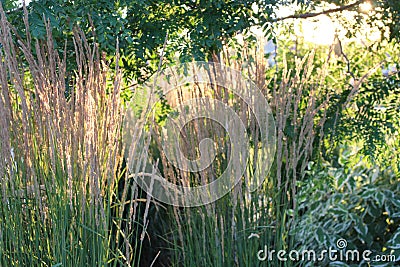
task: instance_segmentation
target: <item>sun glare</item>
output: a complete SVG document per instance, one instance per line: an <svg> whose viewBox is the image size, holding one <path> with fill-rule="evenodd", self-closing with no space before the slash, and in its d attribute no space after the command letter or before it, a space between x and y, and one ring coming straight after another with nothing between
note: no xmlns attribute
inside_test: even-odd
<svg viewBox="0 0 400 267"><path fill-rule="evenodd" d="M297 36L302 36L306 42L318 45L332 45L336 34L342 42L356 42L363 45L371 44L381 39L381 31L376 27L369 26L366 22L367 14L366 14L374 8L370 1L365 1L359 6L363 18L362 25L359 32L355 33L354 37L346 37L347 31L345 26L355 22L356 17L359 13L355 11L342 11L340 18L330 17L326 15L322 15L296 22L295 31ZM334 5L328 5L320 9L323 10L338 7Z"/></svg>
<svg viewBox="0 0 400 267"><path fill-rule="evenodd" d="M307 20L303 22L302 26L302 30L305 42L310 42L319 45L328 45L332 44L334 39L335 33L335 27L331 19L327 15L323 15L312 21Z"/></svg>

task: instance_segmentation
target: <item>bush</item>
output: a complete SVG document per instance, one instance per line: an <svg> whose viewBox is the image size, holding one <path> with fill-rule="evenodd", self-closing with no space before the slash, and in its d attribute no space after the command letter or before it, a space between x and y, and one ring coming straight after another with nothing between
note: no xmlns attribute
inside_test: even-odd
<svg viewBox="0 0 400 267"><path fill-rule="evenodd" d="M294 248L300 250L314 250L319 251L331 247L336 249L338 240L344 238L347 242L346 250L357 250L361 252L367 250L372 250L371 258L376 255L386 255L391 254L395 255L398 261L400 257L400 194L399 178L391 167L383 170L376 166L371 166L364 160L354 161L355 157L348 148L343 148L338 167L333 167L329 162L321 166L310 164L307 173L307 180L298 183L298 198L299 202L298 213L291 235L294 239ZM366 266L366 262L361 260L346 262L351 266ZM324 266L331 266L336 264L323 261ZM388 263L383 266L394 266Z"/></svg>

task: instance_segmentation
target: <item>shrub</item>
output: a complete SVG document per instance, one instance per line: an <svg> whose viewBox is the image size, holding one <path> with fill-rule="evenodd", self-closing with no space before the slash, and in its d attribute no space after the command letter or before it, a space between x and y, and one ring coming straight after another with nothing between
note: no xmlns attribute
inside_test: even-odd
<svg viewBox="0 0 400 267"><path fill-rule="evenodd" d="M399 178L392 168L381 169L377 166L371 165L362 158L358 161L348 148L342 148L339 161L340 165L336 167L326 163L321 166L310 164L305 181L298 183L298 192L299 205L294 227L291 231L291 235L294 239L294 248L301 251L312 249L318 251L331 247L337 249L336 241L344 238L347 242L346 250L357 250L361 253L366 250L372 250L371 258L377 255L395 255L397 262L400 258L400 194L400 187ZM366 261L348 261L349 266L366 266ZM300 266L313 265L310 261L308 264L300 262ZM394 263L385 262L384 266L393 266ZM324 266L331 266L327 260L323 261ZM343 262L341 266L346 266Z"/></svg>

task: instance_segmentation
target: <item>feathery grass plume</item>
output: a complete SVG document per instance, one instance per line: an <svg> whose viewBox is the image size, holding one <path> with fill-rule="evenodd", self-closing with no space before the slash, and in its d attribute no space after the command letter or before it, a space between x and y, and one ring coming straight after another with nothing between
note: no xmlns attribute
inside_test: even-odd
<svg viewBox="0 0 400 267"><path fill-rule="evenodd" d="M121 75L118 65L113 72L106 63L106 56L100 52L96 44L89 44L84 35L78 28L74 30L74 40L77 67L71 91L66 93L66 52L60 55L54 47L50 22L46 22L47 40L31 40L25 7L26 40L17 39L0 5L0 86L0 168L1 190L0 217L0 266L47 266L60 265L64 266L135 265L140 247L131 245L140 239L141 227L132 226L139 220L135 211L137 188L121 181L128 180L126 172L121 172L121 140L122 106L120 97ZM149 205L144 208L146 214Z"/></svg>
<svg viewBox="0 0 400 267"><path fill-rule="evenodd" d="M250 109L243 101L230 95L229 89L214 85L215 76L209 75L210 84L192 84L190 88L179 88L174 95L168 97L168 103L172 109L178 105L182 105L187 99L196 99L206 96L220 101L234 107L237 114L246 125L247 133L251 141L249 164L242 180L232 191L220 200L202 207L194 208L172 208L174 213L171 217L171 224L177 231L172 242L175 252L175 263L187 266L203 265L218 266L251 266L260 264L256 253L266 245L276 250L289 248L291 244L288 234L293 214L289 212L296 209L296 181L303 178L305 168L313 155L313 150L319 141L316 136L321 133L325 118L329 96L325 85L328 63L319 70L313 69L314 55L313 51L303 58L295 60L295 69L289 69L285 58L277 68L273 79L266 79L266 74L268 63L261 50L263 46L259 44L257 49L245 46L241 52L242 58L236 57L226 48L221 54L213 57L215 62L227 65L240 71L257 85L271 105L276 122L277 146L274 164L263 186L254 192L249 192L246 181L257 178L254 169L258 162L260 127ZM189 158L199 157L198 144L206 137L214 140L215 150L219 152L210 167L196 173L186 173L176 168L165 159L162 152L161 140L156 141L154 149L161 158L160 163L164 176L176 183L195 186L209 183L216 179L227 166L231 145L223 129L204 120L198 119L182 129L180 140L181 153ZM277 267L279 263L276 259L270 263ZM159 133L155 132L154 139L160 138ZM225 79L234 79L234 77L225 77Z"/></svg>

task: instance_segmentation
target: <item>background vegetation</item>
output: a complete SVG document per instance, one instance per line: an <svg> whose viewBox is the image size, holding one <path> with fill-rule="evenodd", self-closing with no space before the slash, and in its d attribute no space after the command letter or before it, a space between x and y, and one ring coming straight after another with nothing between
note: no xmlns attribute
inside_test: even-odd
<svg viewBox="0 0 400 267"><path fill-rule="evenodd" d="M400 261L400 158L399 123L400 111L398 23L400 4L395 1L149 1L33 1L23 7L16 1L4 0L0 12L0 156L1 201L0 206L0 266L310 266L395 266ZM126 103L134 95L140 93L140 85L159 69L194 60L222 63L240 71L258 86L270 103L276 121L277 135L277 150L272 168L263 186L250 194L245 180L252 177L253 159L243 180L228 195L214 203L196 208L178 208L159 203L135 184L126 170L121 139L121 129ZM348 240L347 249L371 250L374 255L394 255L398 262L346 262L260 261L256 253L266 245L274 250L334 248L339 237ZM141 150L135 151L139 162L152 158L167 178L179 184L215 179L227 163L229 140L215 143L219 153L212 168L193 176L180 172L165 160L160 143L160 133L165 116L174 111L174 103L165 101L149 133L153 138L148 155ZM340 18L347 11L356 11L355 20L343 26L348 40L336 36L330 45L318 45L309 42L295 30L299 22L322 14ZM193 136L184 147L185 154L195 157L197 141L205 137L210 129L207 123L199 121L188 126L186 134ZM235 111L248 122L247 129L252 139L251 151L257 151L258 126L248 108L238 100L234 100ZM378 41L363 44L353 38L365 25L376 26L382 34ZM201 89L193 89L193 96L206 93L221 101L232 104L225 90L211 85ZM280 16L278 9L295 4L293 14ZM210 137L217 141L224 135L212 125ZM370 12L360 9L367 2L372 5ZM320 8L325 3L336 5ZM145 127L138 121L137 128Z"/></svg>

